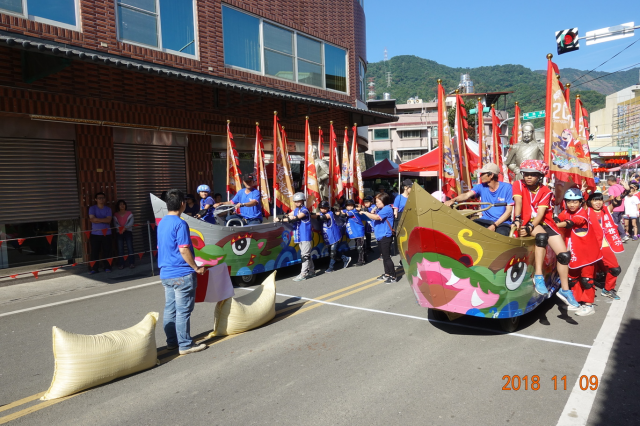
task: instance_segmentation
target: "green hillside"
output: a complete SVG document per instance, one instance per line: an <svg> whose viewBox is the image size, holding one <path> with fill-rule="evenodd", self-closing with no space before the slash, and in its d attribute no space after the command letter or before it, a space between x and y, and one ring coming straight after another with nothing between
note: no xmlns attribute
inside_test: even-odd
<svg viewBox="0 0 640 426"><path fill-rule="evenodd" d="M381 99L384 92L389 92L398 103L405 103L408 98L417 96L427 102L436 98L437 79L442 79L445 90L449 92L457 87L462 73L470 74L476 92L514 91L514 93L500 99L498 108L513 112L515 101L518 101L523 112L543 110L545 101L545 72L535 71L520 65L501 65L473 68L452 68L430 60L408 55L394 57L389 60L368 64L367 76L375 78L377 99ZM637 83L638 79L638 68L614 74L572 89L572 105L575 101L575 94L579 93L588 111L593 111L605 107L605 95ZM574 80L583 74L583 71L573 69L561 70L561 80L566 83ZM574 84L576 85L605 74L594 72ZM387 88L387 72L391 72L391 85ZM541 118L535 125L542 124Z"/></svg>

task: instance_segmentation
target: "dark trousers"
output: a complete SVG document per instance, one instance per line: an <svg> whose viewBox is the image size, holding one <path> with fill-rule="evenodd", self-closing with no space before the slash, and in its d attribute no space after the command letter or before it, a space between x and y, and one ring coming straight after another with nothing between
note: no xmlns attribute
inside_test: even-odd
<svg viewBox="0 0 640 426"><path fill-rule="evenodd" d="M365 239L364 237L360 237L355 239L358 255L358 263L363 265L366 261L365 244Z"/></svg>
<svg viewBox="0 0 640 426"><path fill-rule="evenodd" d="M121 234L116 234L117 240L118 255L120 256L119 261L120 265L124 266L128 263L130 265L135 265L135 258L133 248L133 235L131 231L125 231ZM128 253L128 257L126 262L123 257L125 253L124 252L124 248L125 242L127 247Z"/></svg>
<svg viewBox="0 0 640 426"><path fill-rule="evenodd" d="M615 224L617 225L618 232L620 237L623 238L627 235L625 229L624 223L624 219L622 219L622 216L626 213L623 211L615 211L611 213L611 214Z"/></svg>
<svg viewBox="0 0 640 426"><path fill-rule="evenodd" d="M371 233L372 232L366 232L365 235L365 250L368 251L372 251L371 240L372 240Z"/></svg>
<svg viewBox="0 0 640 426"><path fill-rule="evenodd" d="M90 244L91 248L90 261L95 261L99 259L106 259L111 256L111 235L96 235L90 234ZM111 269L111 267L107 261L103 260L103 269ZM99 271L99 262L97 262L93 265L92 269L97 272Z"/></svg>
<svg viewBox="0 0 640 426"><path fill-rule="evenodd" d="M510 230L510 225L500 224L495 231L496 232L500 234L505 236L509 236ZM493 221L484 219L475 219L474 222L486 228L487 228L493 224Z"/></svg>
<svg viewBox="0 0 640 426"><path fill-rule="evenodd" d="M391 249L393 238L391 237L384 237L378 241L381 251L385 274L395 278L396 277L395 268L393 262L391 258Z"/></svg>

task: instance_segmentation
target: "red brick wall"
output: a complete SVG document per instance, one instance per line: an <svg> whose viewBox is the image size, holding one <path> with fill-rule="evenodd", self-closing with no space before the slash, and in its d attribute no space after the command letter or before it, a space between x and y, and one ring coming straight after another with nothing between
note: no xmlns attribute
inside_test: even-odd
<svg viewBox="0 0 640 426"><path fill-rule="evenodd" d="M224 67L221 0L197 0L198 44L199 60L191 59L117 41L115 7L114 0L80 0L82 32L68 30L0 13L0 29L39 38L46 39L155 63L218 76L317 97L355 104L357 85L357 56L366 59L365 28L364 14L357 0L226 0L228 4L347 49L349 53L349 96L276 79L230 69ZM102 47L100 43L106 43L108 47Z"/></svg>

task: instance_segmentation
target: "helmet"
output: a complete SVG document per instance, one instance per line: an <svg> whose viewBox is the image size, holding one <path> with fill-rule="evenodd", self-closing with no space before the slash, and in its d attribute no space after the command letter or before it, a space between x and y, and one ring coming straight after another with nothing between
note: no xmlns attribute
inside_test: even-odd
<svg viewBox="0 0 640 426"><path fill-rule="evenodd" d="M583 199L583 195L579 188L568 188L564 195L564 200L581 200Z"/></svg>
<svg viewBox="0 0 640 426"><path fill-rule="evenodd" d="M204 184L203 185L199 185L197 189L197 192L205 192L210 193L211 191L209 186Z"/></svg>
<svg viewBox="0 0 640 426"><path fill-rule="evenodd" d="M299 192L294 194L293 199L294 203L296 201L305 201L306 199L305 194L301 192Z"/></svg>
<svg viewBox="0 0 640 426"><path fill-rule="evenodd" d="M521 163L520 168L520 172L537 173L544 175L548 174L549 169L548 165L544 161L538 160L526 160Z"/></svg>
<svg viewBox="0 0 640 426"><path fill-rule="evenodd" d="M365 196L363 200L363 201L367 202L365 201L373 202L374 198L371 196Z"/></svg>
<svg viewBox="0 0 640 426"><path fill-rule="evenodd" d="M319 205L319 208L324 209L330 209L330 205L328 201L321 201Z"/></svg>
<svg viewBox="0 0 640 426"><path fill-rule="evenodd" d="M354 207L356 203L355 202L353 199L347 199L345 204L348 205L354 205Z"/></svg>

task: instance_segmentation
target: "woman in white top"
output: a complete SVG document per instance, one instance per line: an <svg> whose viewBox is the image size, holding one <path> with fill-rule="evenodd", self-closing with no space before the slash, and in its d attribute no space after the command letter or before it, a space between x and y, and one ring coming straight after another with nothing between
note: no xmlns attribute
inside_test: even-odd
<svg viewBox="0 0 640 426"><path fill-rule="evenodd" d="M638 206L640 204L640 200L637 196L638 188L638 184L632 183L628 185L630 189L628 195L624 199L625 215L626 223L628 231L627 230L628 235L631 235L631 229L633 229L633 241L638 240L638 236L637 221L639 215L639 211Z"/></svg>

